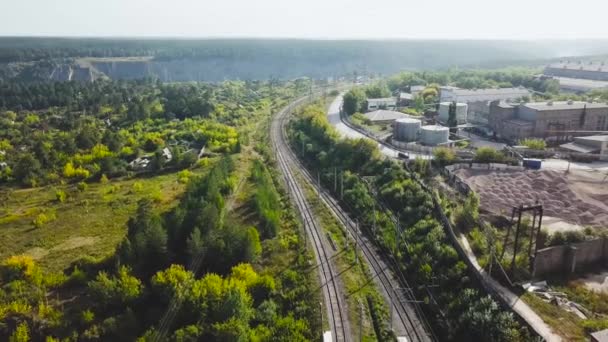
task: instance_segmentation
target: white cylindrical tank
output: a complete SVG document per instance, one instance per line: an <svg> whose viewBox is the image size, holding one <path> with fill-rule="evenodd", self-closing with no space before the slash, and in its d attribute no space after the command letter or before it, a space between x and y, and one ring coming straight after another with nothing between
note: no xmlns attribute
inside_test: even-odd
<svg viewBox="0 0 608 342"><path fill-rule="evenodd" d="M447 143L449 138L449 129L450 128L436 125L429 125L427 126L422 126L420 131L421 133L421 143L425 145L435 146L441 144Z"/></svg>
<svg viewBox="0 0 608 342"><path fill-rule="evenodd" d="M421 121L417 119L411 118L400 118L395 121L394 131L393 136L395 140L408 142L417 141L419 132L421 125Z"/></svg>
<svg viewBox="0 0 608 342"><path fill-rule="evenodd" d="M465 103L456 103L456 114L457 124L465 124L467 121L467 117L468 105ZM439 108L439 121L443 123L447 123L449 116L449 108L452 102L441 102Z"/></svg>

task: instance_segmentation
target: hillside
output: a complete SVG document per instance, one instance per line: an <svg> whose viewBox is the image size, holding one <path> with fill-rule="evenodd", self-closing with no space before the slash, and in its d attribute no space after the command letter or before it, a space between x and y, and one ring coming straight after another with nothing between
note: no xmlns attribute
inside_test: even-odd
<svg viewBox="0 0 608 342"><path fill-rule="evenodd" d="M372 73L385 75L404 70L423 70L453 67L499 66L527 60L556 58L562 56L608 53L608 41L531 41L415 40L339 40L238 39L188 40L118 39L84 39L0 38L0 79L16 79L21 81L68 80L88 81L106 77L114 79L134 79L148 77L158 78L163 81L219 81L227 79L288 79L305 76L317 78Z"/></svg>

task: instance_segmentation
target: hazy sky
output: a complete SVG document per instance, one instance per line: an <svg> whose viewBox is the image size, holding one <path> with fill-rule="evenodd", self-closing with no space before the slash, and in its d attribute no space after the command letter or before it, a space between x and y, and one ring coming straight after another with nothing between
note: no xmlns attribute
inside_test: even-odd
<svg viewBox="0 0 608 342"><path fill-rule="evenodd" d="M480 38L499 39L576 38L608 38L608 0L363 0L96 0L0 0L0 35L102 36L242 37L354 38Z"/></svg>

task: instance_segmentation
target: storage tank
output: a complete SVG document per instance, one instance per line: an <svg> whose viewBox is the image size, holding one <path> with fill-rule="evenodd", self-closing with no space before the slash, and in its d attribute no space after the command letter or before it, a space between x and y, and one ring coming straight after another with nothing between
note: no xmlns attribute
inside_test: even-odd
<svg viewBox="0 0 608 342"><path fill-rule="evenodd" d="M425 145L435 146L441 144L447 143L449 136L449 129L450 128L436 125L430 125L426 126L421 126L421 143Z"/></svg>
<svg viewBox="0 0 608 342"><path fill-rule="evenodd" d="M421 121L417 119L411 118L400 118L395 121L394 132L393 137L395 140L409 142L417 140L421 125Z"/></svg>
<svg viewBox="0 0 608 342"><path fill-rule="evenodd" d="M457 124L461 125L467 123L467 117L468 105L465 103L456 103L456 114ZM449 108L452 102L441 102L439 108L439 121L447 124L449 117Z"/></svg>

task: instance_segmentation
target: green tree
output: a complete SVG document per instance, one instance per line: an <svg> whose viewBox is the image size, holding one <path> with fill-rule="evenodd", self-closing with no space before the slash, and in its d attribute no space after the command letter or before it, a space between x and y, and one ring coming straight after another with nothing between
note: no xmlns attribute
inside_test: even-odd
<svg viewBox="0 0 608 342"><path fill-rule="evenodd" d="M156 214L151 202L148 198L140 201L135 217L131 218L128 223L128 229L127 236L123 242L119 247L119 255L121 262L125 263L132 266L135 273L143 278L147 278L160 268L165 267L168 261L167 246L167 234L162 225L160 217Z"/></svg>
<svg viewBox="0 0 608 342"><path fill-rule="evenodd" d="M349 91L344 95L343 100L343 109L348 115L352 115L357 112L365 110L364 106L367 98L364 91L359 88L354 88Z"/></svg>
<svg viewBox="0 0 608 342"><path fill-rule="evenodd" d="M14 332L10 335L9 340L9 342L29 342L30 340L29 328L27 323L26 322L22 322L17 325L17 326Z"/></svg>
<svg viewBox="0 0 608 342"><path fill-rule="evenodd" d="M141 294L143 287L140 280L130 274L129 268L125 266L120 266L117 276L112 277L103 271L98 274L96 278L88 283L88 287L90 290L92 295L99 300L102 305L114 307L122 307L131 303L138 298Z"/></svg>
<svg viewBox="0 0 608 342"><path fill-rule="evenodd" d="M23 184L31 185L35 185L40 175L41 171L41 166L39 161L30 153L23 153L19 158L13 170L13 177L19 182Z"/></svg>

